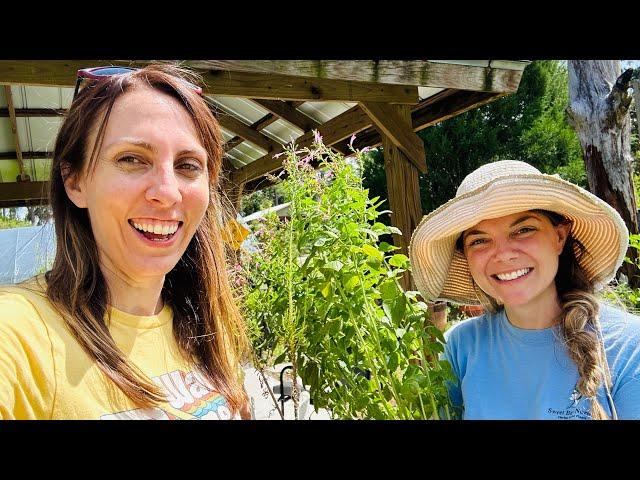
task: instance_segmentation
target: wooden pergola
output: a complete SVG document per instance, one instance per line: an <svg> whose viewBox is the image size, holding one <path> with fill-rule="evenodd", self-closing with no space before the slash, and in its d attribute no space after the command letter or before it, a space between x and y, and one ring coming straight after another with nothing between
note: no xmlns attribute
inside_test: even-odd
<svg viewBox="0 0 640 480"><path fill-rule="evenodd" d="M313 129L318 130L325 144L347 155L349 139L356 133L355 148L383 146L392 223L405 234L394 238L394 242L406 253L410 236L423 214L419 195L418 174L426 171L425 154L422 141L415 132L516 91L527 61L501 60L434 60L394 61L334 60L323 61L283 60L233 61L204 60L181 62L201 73L206 84L204 93L214 107L225 135L226 192L237 206L242 195L271 185L265 176L281 169L281 158L276 156L292 139L300 147L310 146L314 138ZM51 147L61 119L70 103L77 70L91 66L110 65L140 66L149 62L121 60L25 61L0 61L0 133L0 207L46 203L47 183L46 166L52 157ZM48 148L37 150L26 126L43 121L37 119L49 119ZM49 101L32 108L39 98L52 96L58 91L60 101ZM20 105L16 106L16 92L22 87ZM29 101L29 90L42 92Z"/></svg>

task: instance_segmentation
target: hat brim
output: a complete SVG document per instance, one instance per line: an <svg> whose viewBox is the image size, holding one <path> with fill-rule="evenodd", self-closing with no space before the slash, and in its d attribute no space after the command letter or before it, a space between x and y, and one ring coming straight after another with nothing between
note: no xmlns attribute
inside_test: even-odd
<svg viewBox="0 0 640 480"><path fill-rule="evenodd" d="M461 233L484 220L536 209L543 209L559 213L572 221L572 236L583 244L588 254L581 259L581 266L589 279L597 289L611 280L624 260L628 245L628 230L618 212L605 202L589 192L554 175L540 174L520 174L496 178L476 189L456 197L424 217L413 233L409 248L409 256L416 285L425 298L432 300L446 300L456 303L476 305L481 304L473 286L471 274L464 254L456 250L455 243Z"/></svg>

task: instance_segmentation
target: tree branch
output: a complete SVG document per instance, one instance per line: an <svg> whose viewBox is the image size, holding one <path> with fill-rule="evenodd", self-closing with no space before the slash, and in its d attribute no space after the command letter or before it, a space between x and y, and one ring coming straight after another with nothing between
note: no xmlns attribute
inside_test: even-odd
<svg viewBox="0 0 640 480"><path fill-rule="evenodd" d="M610 92L607 96L605 101L607 106L607 123L611 126L620 126L630 106L632 98L628 91L630 87L630 83L634 74L634 69L627 69L618 77Z"/></svg>

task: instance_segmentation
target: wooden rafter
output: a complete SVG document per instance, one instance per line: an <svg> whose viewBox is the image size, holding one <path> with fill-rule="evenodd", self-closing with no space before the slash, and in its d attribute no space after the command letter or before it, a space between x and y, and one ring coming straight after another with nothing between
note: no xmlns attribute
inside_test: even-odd
<svg viewBox="0 0 640 480"><path fill-rule="evenodd" d="M280 148L280 144L275 142L261 133L240 121L230 115L219 115L218 120L221 126L234 133L238 136L258 146L267 152Z"/></svg>
<svg viewBox="0 0 640 480"><path fill-rule="evenodd" d="M394 106L387 104L383 104L376 102L362 102L360 105L373 121L377 129L405 154L408 159L424 174L426 171L426 167L424 147L422 140L416 136L412 129L410 113L406 122L400 115Z"/></svg>
<svg viewBox="0 0 640 480"><path fill-rule="evenodd" d="M28 200L35 203L46 201L49 185L49 181L31 181L27 182L0 182L0 204L5 207L15 205L19 205L21 201Z"/></svg>
<svg viewBox="0 0 640 480"><path fill-rule="evenodd" d="M435 124L448 119L492 101L504 95L495 93L458 91L453 89L443 91L425 100L412 111L412 122L414 133ZM361 149L366 146L376 147L381 145L381 137L376 128L370 127L358 134L353 144L354 149ZM335 146L346 147L348 141L344 141Z"/></svg>
<svg viewBox="0 0 640 480"><path fill-rule="evenodd" d="M21 152L22 158L25 159L48 159L53 158L53 152L48 152L44 151L38 152L29 151L25 152ZM17 152L0 152L0 160L17 160Z"/></svg>
<svg viewBox="0 0 640 480"><path fill-rule="evenodd" d="M206 86L203 91L208 94L279 100L328 101L375 101L404 104L416 104L419 100L417 87L406 85L392 85L370 82L359 82L329 79L319 79L286 75L282 75L248 72L211 71L202 75Z"/></svg>
<svg viewBox="0 0 640 480"><path fill-rule="evenodd" d="M66 109L35 108L29 108L27 109L15 109L15 113L16 117L55 117L64 116L66 113ZM6 108L0 108L0 117L9 117L9 110Z"/></svg>
<svg viewBox="0 0 640 480"><path fill-rule="evenodd" d="M373 82L366 82L332 79L321 79L288 75L265 73L209 70L201 73L206 86L203 90L206 94L268 99L334 101L375 101L404 104L417 104L419 99L417 87L412 85L391 85ZM75 60L71 61L51 60L24 61L0 60L0 84L20 84L65 87L72 87L75 83L77 70L92 65L109 64L131 66L144 66L148 61L119 61ZM194 66L196 62L186 62L187 65Z"/></svg>
<svg viewBox="0 0 640 480"><path fill-rule="evenodd" d="M472 92L449 89L441 92L423 101L412 113L412 123L414 132L469 110L490 102L506 94L501 94L486 92ZM331 131L336 131L342 139L334 142L335 136L326 135L320 131L325 143L339 150L347 150L351 135L356 134L356 138L353 144L353 148L360 149L366 146L378 147L382 143L380 134L376 128L372 126L373 122L365 112L358 107L354 107L348 111L327 122L323 126L329 125ZM281 159L274 159L273 155L278 152L273 152L239 169L232 174L235 181L239 183L245 182L250 183L244 191L255 191L270 185L270 183L259 179L263 174L276 172L281 166ZM309 134L306 139L306 145L311 143L313 136ZM296 142L302 146L302 137ZM359 116L353 111L360 111Z"/></svg>
<svg viewBox="0 0 640 480"><path fill-rule="evenodd" d="M385 60L381 61L365 60L228 60L224 61L194 61L189 63L195 67L241 72L283 75L295 75L309 78L364 82L377 82L387 84L397 84L491 92L512 92L517 89L526 61L475 61L476 65L469 65L439 61L419 60L410 61L402 60Z"/></svg>
<svg viewBox="0 0 640 480"><path fill-rule="evenodd" d="M276 100L270 100L254 99L253 101L257 103L264 108L303 131L306 132L318 127L320 123L299 111L285 102Z"/></svg>
<svg viewBox="0 0 640 480"><path fill-rule="evenodd" d="M14 141L15 149L16 149L15 153L19 169L19 179L22 181L30 180L24 169L23 159L17 127L16 114L14 107L11 88L10 86L6 85L4 87L6 100L8 107L7 109Z"/></svg>
<svg viewBox="0 0 640 480"><path fill-rule="evenodd" d="M371 125L371 121L367 115L358 105L350 109L319 126L317 130L323 138L323 143L328 146L331 146L343 139L366 128ZM231 175L231 179L238 184L247 182L256 179L281 167L282 159L274 156L285 149L281 148L277 151L271 152L257 160L235 171ZM310 146L314 140L314 133L309 131L294 141L298 148L302 148Z"/></svg>

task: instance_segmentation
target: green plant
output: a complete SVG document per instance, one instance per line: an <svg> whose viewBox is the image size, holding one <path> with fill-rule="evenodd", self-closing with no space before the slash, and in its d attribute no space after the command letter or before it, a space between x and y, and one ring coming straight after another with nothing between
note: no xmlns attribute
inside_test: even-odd
<svg viewBox="0 0 640 480"><path fill-rule="evenodd" d="M9 218L0 216L0 229L7 229L14 228L32 226L31 222L14 218Z"/></svg>
<svg viewBox="0 0 640 480"><path fill-rule="evenodd" d="M368 198L368 192L362 185L362 152L346 158L323 145L318 134L311 148L286 150L284 164L287 179L280 184L290 207L290 216L283 221L272 215L266 218L255 233L260 250L242 259L245 270L244 305L254 347L256 368L285 361L293 365L293 377L300 376L310 392L315 408L327 408L335 418L405 419L450 417L445 381L452 378L449 362L438 359L444 344L442 333L428 322L427 307L415 291L403 291L397 279L409 268L407 257L395 252L398 248L378 240L380 236L399 231L378 221L381 200ZM297 412L297 393L294 386L293 402ZM319 164L317 172L311 164Z"/></svg>
<svg viewBox="0 0 640 480"><path fill-rule="evenodd" d="M621 282L604 290L602 294L603 298L614 304L617 304L636 314L640 314L640 288L632 288L627 282ZM629 246L635 250L640 251L640 235L636 234L631 234L629 237ZM640 269L640 258L633 261L628 257L625 257L625 262L630 263L635 263Z"/></svg>

